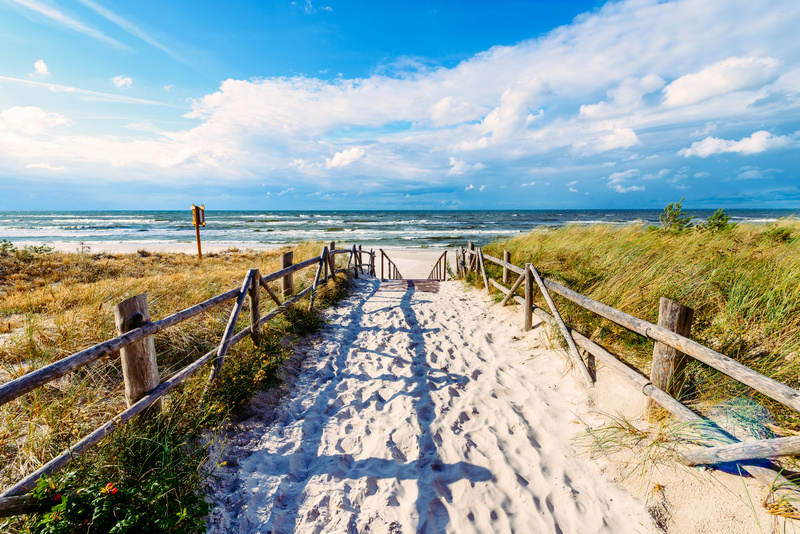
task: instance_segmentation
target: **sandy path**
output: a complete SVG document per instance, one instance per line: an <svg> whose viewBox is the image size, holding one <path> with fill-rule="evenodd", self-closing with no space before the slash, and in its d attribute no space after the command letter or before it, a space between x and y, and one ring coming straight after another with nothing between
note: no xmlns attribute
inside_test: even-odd
<svg viewBox="0 0 800 534"><path fill-rule="evenodd" d="M643 506L603 477L594 463L574 455L569 436L577 429L573 408L587 399L577 380L562 378L564 361L541 345L537 331L524 335L517 325L490 320L486 304L464 293L461 283L430 284L431 293L403 282L385 283L361 279L349 300L328 312L329 326L305 357L302 369L287 398L269 418L255 417L241 426L221 458L229 462L210 497L215 506L210 519L210 532L404 532L576 532L651 532L650 520Z"/></svg>

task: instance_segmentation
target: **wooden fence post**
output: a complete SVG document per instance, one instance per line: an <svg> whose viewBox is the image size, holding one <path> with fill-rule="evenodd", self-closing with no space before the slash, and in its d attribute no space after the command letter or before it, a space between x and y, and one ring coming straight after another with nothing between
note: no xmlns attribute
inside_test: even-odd
<svg viewBox="0 0 800 534"><path fill-rule="evenodd" d="M259 269L254 269L255 272L249 289L250 307L250 333L253 343L256 347L260 346L261 340L261 329L259 325L260 317L260 291L261 283Z"/></svg>
<svg viewBox="0 0 800 534"><path fill-rule="evenodd" d="M351 256L353 260L353 275L354 279L358 279L358 253L356 247L356 245L353 245Z"/></svg>
<svg viewBox="0 0 800 534"><path fill-rule="evenodd" d="M385 280L384 279L384 253L382 249L380 249L381 257L381 281Z"/></svg>
<svg viewBox="0 0 800 534"><path fill-rule="evenodd" d="M467 272L471 272L472 270L473 261L475 258L475 253L474 255L475 248L473 243L472 242L468 242L468 251L472 254L469 254L469 259L467 263Z"/></svg>
<svg viewBox="0 0 800 534"><path fill-rule="evenodd" d="M287 300L294 292L293 273L289 273L282 278L282 294L283 300ZM282 255L281 264L282 270L293 265L293 251L288 251Z"/></svg>
<svg viewBox="0 0 800 534"><path fill-rule="evenodd" d="M530 263L526 263L525 270L525 299L524 320L523 331L528 331L532 330L533 300L533 287L534 281Z"/></svg>
<svg viewBox="0 0 800 534"><path fill-rule="evenodd" d="M505 265L503 268L503 278L502 280L504 284L509 284L509 270ZM511 255L507 250L503 250L503 261L507 263L511 263Z"/></svg>
<svg viewBox="0 0 800 534"><path fill-rule="evenodd" d="M362 245L358 245L358 264L360 267L362 275L363 274L364 274L363 264L362 249Z"/></svg>
<svg viewBox="0 0 800 534"><path fill-rule="evenodd" d="M688 357L678 350L660 342L656 342L654 346L653 357L650 380L654 386L666 392L678 400L685 380L685 369ZM661 297L659 308L658 325L685 337L689 337L694 310L669 299ZM660 417L661 411L653 400L648 397L647 404L648 419L652 422Z"/></svg>
<svg viewBox="0 0 800 534"><path fill-rule="evenodd" d="M147 394L158 386L160 382L153 336L149 335L120 350L125 392L126 403L130 407ZM151 322L146 294L140 294L120 302L114 308L115 323L119 334L123 334L140 327ZM153 405L153 409L160 410L160 401Z"/></svg>

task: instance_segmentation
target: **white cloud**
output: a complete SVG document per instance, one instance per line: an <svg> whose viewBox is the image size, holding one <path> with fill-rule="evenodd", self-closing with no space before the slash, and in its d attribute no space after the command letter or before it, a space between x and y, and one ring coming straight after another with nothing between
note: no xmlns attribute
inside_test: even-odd
<svg viewBox="0 0 800 534"><path fill-rule="evenodd" d="M36 74L43 76L47 76L50 74L47 65L41 58L34 63L34 69Z"/></svg>
<svg viewBox="0 0 800 534"><path fill-rule="evenodd" d="M637 190L651 172L655 178L694 131L706 145L693 145L682 153L732 151L744 127L782 132L796 117L797 100L772 99L768 107L751 105L769 95L795 95L800 84L800 52L784 43L793 42L800 19L800 4L794 0L774 0L769 9L747 0L617 0L606 4L549 33L511 46L496 46L448 67L429 65L380 70L362 78L325 79L304 76L222 81L217 91L193 100L187 117L195 125L153 135L129 129L119 135L75 134L76 127L28 142L4 125L0 159L26 164L46 154L72 170L91 167L98 176L109 176L103 165L130 166L136 174L167 168L187 180L196 178L198 165L207 170L202 179L247 179L276 170L291 175L302 174L310 190L338 187L325 170L358 162L346 187L379 191L425 183L452 184L470 172L491 168L474 179L490 188L536 176L540 187L548 179L559 185L574 178L585 180L608 174L613 163L637 160L643 173L623 179L612 173L608 186L620 192ZM93 100L158 105L163 103L71 87L0 77L5 81ZM181 124L177 117L159 117L158 125ZM14 0L23 5L45 5L45 0ZM771 147L782 138L772 136L761 144ZM309 5L306 0L297 0L297 14ZM665 158L651 167L643 167L654 157ZM100 0L83 0L94 10ZM715 178L727 175L709 166ZM119 171L113 174L121 179L132 176ZM269 183L274 192L283 186Z"/></svg>
<svg viewBox="0 0 800 534"><path fill-rule="evenodd" d="M640 174L639 169L630 169L625 171L614 173L609 176L607 186L612 189L620 193L624 193L638 191L644 191L645 187L644 186L632 184L632 179Z"/></svg>
<svg viewBox="0 0 800 534"><path fill-rule="evenodd" d="M474 185L472 184L468 185L470 186L465 187L464 191L465 190L466 191L470 190L474 188Z"/></svg>
<svg viewBox="0 0 800 534"><path fill-rule="evenodd" d="M525 183L521 184L522 187L533 186L535 186L536 182L537 181L533 181L529 183Z"/></svg>
<svg viewBox="0 0 800 534"><path fill-rule="evenodd" d="M129 21L115 13L91 0L78 0L82 3L103 17L117 25L130 34L146 42L152 46L161 50L176 59L182 60L176 53L159 42Z"/></svg>
<svg viewBox="0 0 800 534"><path fill-rule="evenodd" d="M670 173L670 169L662 169L655 173L649 173L645 174L642 178L644 180L651 180L662 179Z"/></svg>
<svg viewBox="0 0 800 534"><path fill-rule="evenodd" d="M62 26L118 48L123 49L130 50L130 48L106 35L100 31L69 16L50 5L47 5L36 0L10 0L41 15Z"/></svg>
<svg viewBox="0 0 800 534"><path fill-rule="evenodd" d="M485 190L486 186L487 185L481 185L479 189L480 192L483 192Z"/></svg>
<svg viewBox="0 0 800 534"><path fill-rule="evenodd" d="M54 166L48 163L32 163L27 165L26 164L26 168L35 169L42 169L54 172L64 172L68 169L63 166Z"/></svg>
<svg viewBox="0 0 800 534"><path fill-rule="evenodd" d="M703 171L698 171L700 172L697 172L693 175L697 178L705 178L711 175L709 172Z"/></svg>
<svg viewBox="0 0 800 534"><path fill-rule="evenodd" d="M643 96L663 88L665 81L656 74L649 74L641 78L635 77L628 77L620 83L618 87L607 92L608 100L597 104L584 105L580 106L580 114L595 119L600 119L618 115L622 112L630 113L644 106Z"/></svg>
<svg viewBox="0 0 800 534"><path fill-rule="evenodd" d="M37 107L24 107L16 106L0 112L0 128L17 131L27 135L36 135L45 132L51 128L61 125L68 125L72 122L67 118L60 114L47 112Z"/></svg>
<svg viewBox="0 0 800 534"><path fill-rule="evenodd" d="M279 191L278 196L281 196L296 191L296 189L292 187Z"/></svg>
<svg viewBox="0 0 800 534"><path fill-rule="evenodd" d="M452 157L448 160L451 167L447 174L449 176L456 176L484 169L485 165L479 162L471 165L460 159L458 160Z"/></svg>
<svg viewBox="0 0 800 534"><path fill-rule="evenodd" d="M574 180L566 184L568 188L569 187L572 187L578 184L578 181L576 180Z"/></svg>
<svg viewBox="0 0 800 534"><path fill-rule="evenodd" d="M758 167L750 166L746 166L739 169L737 176L737 180L755 180L772 179L776 173L780 173L781 171L777 169L762 169Z"/></svg>
<svg viewBox="0 0 800 534"><path fill-rule="evenodd" d="M630 128L615 128L611 133L592 139L579 141L573 145L578 151L587 155L595 154L617 149L629 148L639 144L639 140L635 132Z"/></svg>
<svg viewBox="0 0 800 534"><path fill-rule="evenodd" d="M164 91L167 92L171 91L174 87L174 85L172 84L167 84L169 85L164 85L163 88Z"/></svg>
<svg viewBox="0 0 800 534"><path fill-rule="evenodd" d="M129 77L120 75L111 79L111 81L116 87L121 88L130 88L133 83L133 79Z"/></svg>
<svg viewBox="0 0 800 534"><path fill-rule="evenodd" d="M731 57L708 66L698 72L682 76L663 89L665 97L664 105L670 107L684 106L693 104L734 91L758 89L776 80L779 74L778 69L779 63L776 59L769 57Z"/></svg>
<svg viewBox="0 0 800 534"><path fill-rule="evenodd" d="M332 158L326 158L325 167L329 169L343 167L347 166L361 159L365 154L365 150L359 147L355 147L339 152L335 153Z"/></svg>
<svg viewBox="0 0 800 534"><path fill-rule="evenodd" d="M149 100L130 97L122 95L99 92L73 87L10 77L0 76L0 81L4 81L23 85L34 88L45 89L53 92L79 95L84 97L88 100L98 100L124 103L176 107L165 103Z"/></svg>
<svg viewBox="0 0 800 534"><path fill-rule="evenodd" d="M791 136L774 136L769 132L761 130L739 141L728 140L712 137L708 137L692 144L690 148L685 148L679 151L679 155L686 157L695 156L704 158L713 155L725 153L737 153L745 155L760 153L770 149L782 147L792 144L797 141Z"/></svg>

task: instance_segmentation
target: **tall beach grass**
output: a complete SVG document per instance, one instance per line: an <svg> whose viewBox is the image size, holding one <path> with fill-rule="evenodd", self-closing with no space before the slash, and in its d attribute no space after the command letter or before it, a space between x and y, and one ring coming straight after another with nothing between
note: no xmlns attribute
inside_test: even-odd
<svg viewBox="0 0 800 534"><path fill-rule="evenodd" d="M648 321L656 323L660 296L673 299L695 310L691 338L789 386L800 388L800 222L784 220L769 225L744 224L719 232L692 230L669 232L637 225L570 225L554 230L537 230L525 235L488 244L483 249L488 254L502 258L503 249L509 251L515 264L533 263L542 275L594 299ZM734 399L745 399L760 403L770 411L774 420L765 422L784 435L800 432L800 415L692 359L682 401L705 413L710 413ZM608 347L630 364L649 374L653 343L554 294L558 308L567 322L599 343ZM495 279L500 279L500 268L487 262L487 268ZM537 306L548 308L535 290ZM475 283L482 284L480 277L474 277Z"/></svg>
<svg viewBox="0 0 800 534"><path fill-rule="evenodd" d="M170 394L160 417L139 419L125 426L51 480L43 490L55 494L74 493L49 531L50 516L11 519L5 526L15 531L71 532L72 521L94 513L112 497L104 488L107 483L115 483L116 514L124 516L129 525L118 517L91 519L91 532L103 532L119 524L118 531L202 532L205 504L198 492L207 455L199 435L227 418L256 391L280 381L279 365L292 349L291 340L322 327L318 314L296 306L264 326L262 347L256 349L248 339L231 348L222 371L202 406L199 401L208 373L201 372ZM258 267L264 275L279 270L281 250L262 252L232 250L205 256L201 262L189 255L163 253L95 254L85 249L73 254L5 250L0 260L0 382L7 381L116 335L112 307L130 296L147 292L151 317L156 320L239 286L249 268ZM0 407L0 488L5 488L32 471L125 408L119 354L112 354ZM232 306L227 304L157 334L155 340L162 380L218 345ZM318 301L323 307L342 297L346 287L341 276L321 290ZM294 249L295 263L319 254L322 245L310 242ZM297 292L310 285L314 268L294 274ZM248 299L236 330L249 323ZM262 315L274 305L268 298L261 298Z"/></svg>

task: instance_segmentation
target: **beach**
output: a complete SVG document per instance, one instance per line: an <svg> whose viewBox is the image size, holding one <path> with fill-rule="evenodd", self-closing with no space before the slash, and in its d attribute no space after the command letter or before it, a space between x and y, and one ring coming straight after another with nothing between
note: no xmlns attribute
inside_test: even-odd
<svg viewBox="0 0 800 534"><path fill-rule="evenodd" d="M327 312L324 332L301 343L286 370L282 402L274 393L258 394L249 409L250 417L229 427L217 444L210 460L217 471L208 489L214 508L209 520L210 532L592 532L747 533L776 520L748 499L761 499L764 489L758 483L727 474L680 466L670 454L650 455L646 441L593 457L586 446L587 432L612 425L614 416L623 418L646 433L649 426L643 419L644 397L600 364L595 388L589 390L569 364L565 351L552 348L554 331L537 322L531 332L521 331L521 312L515 307L501 308L484 294L465 288L461 282L383 282L361 278L346 301Z"/></svg>

